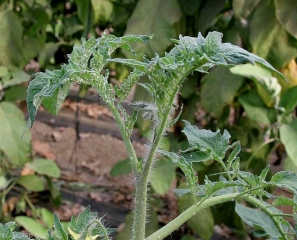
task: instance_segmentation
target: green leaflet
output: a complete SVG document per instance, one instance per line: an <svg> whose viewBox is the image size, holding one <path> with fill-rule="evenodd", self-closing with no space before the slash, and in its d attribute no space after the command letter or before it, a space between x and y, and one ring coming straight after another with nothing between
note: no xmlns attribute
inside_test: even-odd
<svg viewBox="0 0 297 240"><path fill-rule="evenodd" d="M242 205L243 204L236 203L235 212L241 217L244 222L250 226L262 231L263 236L266 236L266 234L272 238L273 239L282 239L282 237L279 231L278 230L270 217L264 213L256 209L249 208Z"/></svg>
<svg viewBox="0 0 297 240"><path fill-rule="evenodd" d="M225 156L226 151L232 146L229 143L230 135L228 131L224 131L223 136L218 130L217 132L213 132L209 130L205 130L203 129L201 130L197 127L192 125L188 122L184 120L185 126L185 127L183 131L182 131L187 137L190 146L191 147L185 151L189 151L193 152L198 151L202 152L208 155L210 160L211 159L218 160L218 159L222 160Z"/></svg>
<svg viewBox="0 0 297 240"><path fill-rule="evenodd" d="M271 178L270 183L274 185L282 188L286 188L292 191L296 194L297 192L297 174L289 171L282 171L278 172Z"/></svg>

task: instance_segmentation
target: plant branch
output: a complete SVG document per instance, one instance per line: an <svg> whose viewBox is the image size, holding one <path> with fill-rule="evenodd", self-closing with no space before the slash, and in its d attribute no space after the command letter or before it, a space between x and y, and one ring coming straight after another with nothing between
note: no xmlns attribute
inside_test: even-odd
<svg viewBox="0 0 297 240"><path fill-rule="evenodd" d="M231 193L233 194L228 194L226 195L213 197L206 200L203 200L192 206L186 210L173 220L163 227L145 239L146 240L150 240L163 239L174 231L176 230L183 224L200 211L211 206L234 200L235 199L239 196L239 193Z"/></svg>
<svg viewBox="0 0 297 240"><path fill-rule="evenodd" d="M127 134L125 130L125 126L119 113L116 107L112 104L108 104L108 106L112 113L118 126L127 151L128 156L132 167L133 172L135 177L137 177L139 173L138 162L138 160L133 146L131 142L130 138Z"/></svg>

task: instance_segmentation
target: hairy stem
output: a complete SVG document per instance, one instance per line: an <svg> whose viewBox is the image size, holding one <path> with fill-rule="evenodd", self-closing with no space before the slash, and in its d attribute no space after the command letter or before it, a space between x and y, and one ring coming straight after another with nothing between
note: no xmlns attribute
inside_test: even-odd
<svg viewBox="0 0 297 240"><path fill-rule="evenodd" d="M149 178L155 157L157 151L162 137L166 128L168 118L171 111L171 107L174 101L176 95L179 89L180 83L195 69L190 69L184 74L180 74L173 76L179 81L173 81L179 83L175 87L175 89L173 85L173 90L167 106L166 110L163 115L162 119L160 119L160 124L155 128L154 135L149 153L145 163L141 174L137 180L136 187L135 209L133 222L132 235L132 239L142 240L145 239L145 229L147 206L147 194Z"/></svg>
<svg viewBox="0 0 297 240"><path fill-rule="evenodd" d="M141 240L145 238L145 227L147 207L147 194L149 177L155 155L161 140L163 134L166 127L167 120L170 110L168 110L164 115L160 125L156 130L155 135L153 139L152 144L148 157L144 166L143 171L141 175L137 180L136 187L136 193L134 219L133 224L132 235L133 239Z"/></svg>
<svg viewBox="0 0 297 240"><path fill-rule="evenodd" d="M108 104L108 106L112 113L118 126L127 151L128 156L132 167L133 172L135 176L135 177L139 174L138 161L134 148L131 142L130 138L127 134L125 130L125 127L121 117L116 107L112 104Z"/></svg>

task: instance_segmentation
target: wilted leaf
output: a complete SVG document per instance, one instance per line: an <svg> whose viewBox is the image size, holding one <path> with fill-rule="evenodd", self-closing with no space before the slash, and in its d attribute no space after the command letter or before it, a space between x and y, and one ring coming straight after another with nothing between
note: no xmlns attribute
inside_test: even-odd
<svg viewBox="0 0 297 240"><path fill-rule="evenodd" d="M27 167L33 170L39 174L43 175L47 175L47 176L56 178L60 177L60 170L56 163L54 161L45 159L37 158L39 159L34 159L34 160L26 164L26 168Z"/></svg>
<svg viewBox="0 0 297 240"><path fill-rule="evenodd" d="M26 125L25 126L24 115L14 104L6 102L1 102L0 105L0 150L4 152L9 159L13 166L22 166L28 159L28 155L30 151L30 147L31 135L30 133L26 133L22 139L21 137Z"/></svg>

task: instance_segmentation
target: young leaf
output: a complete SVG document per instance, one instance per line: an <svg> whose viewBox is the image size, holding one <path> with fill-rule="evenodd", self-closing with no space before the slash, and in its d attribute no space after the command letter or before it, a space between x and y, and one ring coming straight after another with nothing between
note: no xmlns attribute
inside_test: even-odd
<svg viewBox="0 0 297 240"><path fill-rule="evenodd" d="M235 145L235 148L234 148L229 156L228 160L227 161L227 169L229 170L234 161L239 153L240 153L241 149L241 145L239 141L237 141L233 143L232 146L233 148Z"/></svg>

